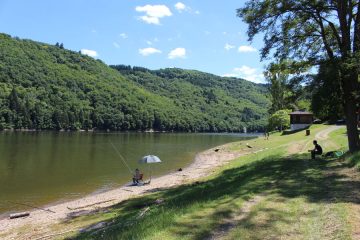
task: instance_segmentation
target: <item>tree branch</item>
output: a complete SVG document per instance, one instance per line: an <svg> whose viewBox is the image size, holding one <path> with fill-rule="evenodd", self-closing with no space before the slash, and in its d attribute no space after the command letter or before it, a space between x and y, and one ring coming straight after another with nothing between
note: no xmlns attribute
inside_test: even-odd
<svg viewBox="0 0 360 240"><path fill-rule="evenodd" d="M324 26L320 13L317 10L316 15L313 15L314 19L318 24L320 28L320 31L323 41L326 51L330 59L334 59L334 54L331 48L327 38Z"/></svg>
<svg viewBox="0 0 360 240"><path fill-rule="evenodd" d="M360 50L360 8L359 1L357 5L357 10L356 17L354 23L354 32L353 49L354 54Z"/></svg>

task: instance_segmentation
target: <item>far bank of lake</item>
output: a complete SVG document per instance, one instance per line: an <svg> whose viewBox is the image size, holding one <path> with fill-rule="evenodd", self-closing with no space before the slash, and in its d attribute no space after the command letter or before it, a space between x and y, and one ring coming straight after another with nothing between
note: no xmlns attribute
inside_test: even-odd
<svg viewBox="0 0 360 240"><path fill-rule="evenodd" d="M0 133L0 215L6 212L24 210L29 208L16 203L38 206L76 198L95 192L108 190L128 183L131 178L131 174L126 164L133 170L137 167L144 171L146 177L148 177L148 166L138 164L138 160L145 155L151 154L159 156L163 162L159 164L152 165L152 175L157 176L165 174L187 166L192 162L196 154L206 149L254 135L238 134L172 133L113 133L91 132L18 132L6 131ZM116 147L120 154L118 155L112 144ZM121 159L125 159L126 165Z"/></svg>

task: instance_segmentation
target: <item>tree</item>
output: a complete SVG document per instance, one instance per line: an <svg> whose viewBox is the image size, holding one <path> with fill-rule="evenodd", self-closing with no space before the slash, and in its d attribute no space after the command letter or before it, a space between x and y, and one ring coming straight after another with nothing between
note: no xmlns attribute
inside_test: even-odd
<svg viewBox="0 0 360 240"><path fill-rule="evenodd" d="M238 16L242 18L248 25L248 31L249 41L253 40L254 36L260 33L264 33L264 46L261 51L261 56L263 60L271 55L277 60L288 59L293 59L292 68L301 70L304 65L317 65L324 61L329 61L336 64L339 72L341 85L343 92L342 96L347 126L349 150L352 152L360 150L360 141L357 129L357 123L356 110L358 102L359 92L358 76L360 71L359 58L360 60L360 0L355 0L254 0L247 1L244 7L237 10Z"/></svg>
<svg viewBox="0 0 360 240"><path fill-rule="evenodd" d="M290 120L289 113L292 111L288 109L283 109L281 110L280 110L271 115L269 119L269 125L270 129L279 129L281 132L284 128L285 129L290 127Z"/></svg>
<svg viewBox="0 0 360 240"><path fill-rule="evenodd" d="M9 108L14 111L16 112L20 112L21 110L21 105L17 92L15 88L13 88L8 98L9 104Z"/></svg>
<svg viewBox="0 0 360 240"><path fill-rule="evenodd" d="M287 60L282 60L281 62L269 64L265 73L265 77L269 85L269 91L271 98L272 105L268 112L271 114L282 109L291 109L295 110L304 109L310 109L310 103L311 97L308 96L308 90L302 83L308 82L309 77L306 75L299 75L292 71L291 67L291 61Z"/></svg>
<svg viewBox="0 0 360 240"><path fill-rule="evenodd" d="M311 101L312 101L311 106L313 113L318 117L323 120L329 120L330 122L334 122L339 119L342 119L344 116L342 96L342 92L338 90L341 89L339 74L336 67L331 63L322 63L319 67L318 74L315 75L310 85L309 86L309 90L312 96Z"/></svg>
<svg viewBox="0 0 360 240"><path fill-rule="evenodd" d="M288 107L289 104L286 98L287 90L287 83L289 75L283 69L279 68L282 65L273 63L268 66L267 72L266 70L265 74L265 78L269 84L269 92L271 96L271 100L272 104L270 110L269 108L269 113L273 113L286 107Z"/></svg>

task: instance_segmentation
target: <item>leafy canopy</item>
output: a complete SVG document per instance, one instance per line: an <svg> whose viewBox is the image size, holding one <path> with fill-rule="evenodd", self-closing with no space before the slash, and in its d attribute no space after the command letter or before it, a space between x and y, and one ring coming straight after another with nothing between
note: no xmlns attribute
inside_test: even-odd
<svg viewBox="0 0 360 240"><path fill-rule="evenodd" d="M286 129L290 127L290 120L289 113L291 113L291 110L287 109L283 109L281 110L280 110L271 115L269 119L269 125L270 129L277 129L281 130Z"/></svg>
<svg viewBox="0 0 360 240"><path fill-rule="evenodd" d="M303 72L307 66L312 66L329 61L336 64L336 68L339 73L341 85L339 91L343 90L341 97L345 106L344 110L347 120L347 126L349 147L350 151L360 150L360 141L357 126L357 119L356 112L359 100L360 93L359 87L360 57L360 0L253 0L246 2L245 7L238 9L237 13L248 25L248 34L250 42L259 32L264 33L264 46L261 51L261 55L263 59L272 56L279 62L283 60L291 59L287 67L295 72Z"/></svg>

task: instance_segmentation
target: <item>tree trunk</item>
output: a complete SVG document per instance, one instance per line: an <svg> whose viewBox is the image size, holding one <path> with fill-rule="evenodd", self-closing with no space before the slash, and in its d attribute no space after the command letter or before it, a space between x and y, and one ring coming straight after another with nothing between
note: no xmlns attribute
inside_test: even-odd
<svg viewBox="0 0 360 240"><path fill-rule="evenodd" d="M345 107L346 123L348 140L349 148L350 152L354 152L360 150L360 142L359 135L357 127L357 121L356 106L355 102L350 103L348 102Z"/></svg>
<svg viewBox="0 0 360 240"><path fill-rule="evenodd" d="M349 148L350 152L360 151L360 142L359 133L357 127L358 122L357 121L357 103L355 94L357 90L357 78L358 80L357 70L351 73L353 74L348 74L342 75L342 82L344 93L344 109L346 118L346 122L348 141Z"/></svg>

